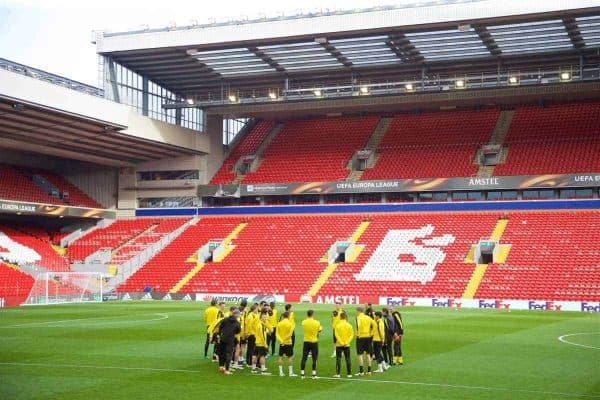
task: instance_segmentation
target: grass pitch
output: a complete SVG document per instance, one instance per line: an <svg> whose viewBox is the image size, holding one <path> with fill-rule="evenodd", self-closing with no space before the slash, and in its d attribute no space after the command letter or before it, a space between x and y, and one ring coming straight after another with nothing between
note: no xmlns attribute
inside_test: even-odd
<svg viewBox="0 0 600 400"><path fill-rule="evenodd" d="M242 399L246 400L263 399L424 399L600 399L600 314L490 310L411 308L401 309L406 327L403 345L405 365L370 377L334 379L334 359L330 358L332 350L330 320L331 306L311 305L324 328L321 338L318 372L321 379L315 380L274 376L256 376L245 370L226 377L218 373L216 364L203 359L205 328L202 321L203 303L175 302L117 302L101 304L25 307L0 310L0 399ZM295 372L299 374L302 334L297 326ZM294 306L298 322L303 319L308 305ZM277 373L276 358L267 360L269 371ZM354 315L353 308L348 307L351 321ZM358 367L353 353L353 370Z"/></svg>

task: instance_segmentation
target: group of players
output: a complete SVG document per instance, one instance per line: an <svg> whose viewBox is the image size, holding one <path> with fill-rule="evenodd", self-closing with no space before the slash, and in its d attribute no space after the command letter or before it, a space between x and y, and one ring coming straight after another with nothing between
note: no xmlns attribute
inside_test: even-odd
<svg viewBox="0 0 600 400"><path fill-rule="evenodd" d="M214 343L213 361L219 361L219 371L226 375L231 375L233 369L244 369L244 365L251 367L251 373L270 375L265 363L271 349L271 356L275 356L275 344L279 342L278 363L279 375L284 376L284 358L287 358L288 376L296 378L293 368L296 320L291 304L286 304L284 311L280 316L274 302L268 303L264 302L248 305L244 299L238 307L234 306L225 311L225 303L212 300L210 306L204 311L204 317L207 328L204 356L208 359L209 345ZM352 377L352 364L350 356L350 347L355 337L358 363L358 371L355 375L360 376L383 372L391 366L403 364L401 344L404 328L401 314L390 307L375 312L370 304L356 308L355 325L350 323L348 314L342 309L341 304L336 304L331 319L333 335L333 353L331 357L336 357L336 369L335 378L340 378L342 355L345 360L347 377ZM319 335L323 329L321 323L315 319L313 310L308 310L306 317L301 323L303 335L303 347L300 365L300 377L305 379L305 368L309 357L312 361L311 378L317 379L317 363L319 352ZM372 371L373 359L378 367Z"/></svg>

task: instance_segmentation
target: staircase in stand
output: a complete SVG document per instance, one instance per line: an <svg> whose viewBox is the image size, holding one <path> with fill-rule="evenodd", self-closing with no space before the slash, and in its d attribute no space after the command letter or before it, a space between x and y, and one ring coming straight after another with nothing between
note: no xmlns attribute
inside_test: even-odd
<svg viewBox="0 0 600 400"><path fill-rule="evenodd" d="M488 145L498 145L502 146L510 127L515 111L513 110L505 110L501 111L491 135ZM494 175L495 166L491 165L480 165L477 173L477 177L490 177ZM506 160L508 152L508 148L502 147L499 154L498 163L504 163ZM481 149L476 153L474 162L478 164L481 156Z"/></svg>
<svg viewBox="0 0 600 400"><path fill-rule="evenodd" d="M364 148L373 150L372 158L369 161L369 167L374 167L378 160L380 156L376 151L388 128L392 120L392 118L385 117L380 119L372 134L366 144ZM355 181L359 181L364 173L364 171L360 170L353 170L354 159L354 155L348 162L348 167L351 171L346 180L351 182Z"/></svg>

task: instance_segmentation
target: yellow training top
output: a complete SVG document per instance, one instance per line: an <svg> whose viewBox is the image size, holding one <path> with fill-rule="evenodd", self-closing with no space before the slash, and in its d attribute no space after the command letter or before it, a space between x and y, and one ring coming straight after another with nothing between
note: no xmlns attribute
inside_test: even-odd
<svg viewBox="0 0 600 400"><path fill-rule="evenodd" d="M284 318L277 324L276 331L276 335L277 339L281 344L286 345L292 345L292 335L294 331L294 326L292 322L289 318Z"/></svg>
<svg viewBox="0 0 600 400"><path fill-rule="evenodd" d="M322 327L320 322L311 317L302 320L302 326L304 337L304 342L314 343L318 342L318 334L322 331Z"/></svg>
<svg viewBox="0 0 600 400"><path fill-rule="evenodd" d="M352 325L345 320L340 320L336 325L334 330L336 341L336 347L346 347L350 346L350 344L354 336L354 331Z"/></svg>

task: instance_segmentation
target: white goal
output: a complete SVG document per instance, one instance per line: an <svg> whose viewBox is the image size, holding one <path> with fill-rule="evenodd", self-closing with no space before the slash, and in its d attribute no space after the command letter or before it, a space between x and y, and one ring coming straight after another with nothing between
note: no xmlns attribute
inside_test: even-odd
<svg viewBox="0 0 600 400"><path fill-rule="evenodd" d="M60 272L44 272L37 275L33 286L24 305L55 304L93 302L102 302L103 294L104 279L102 273Z"/></svg>

